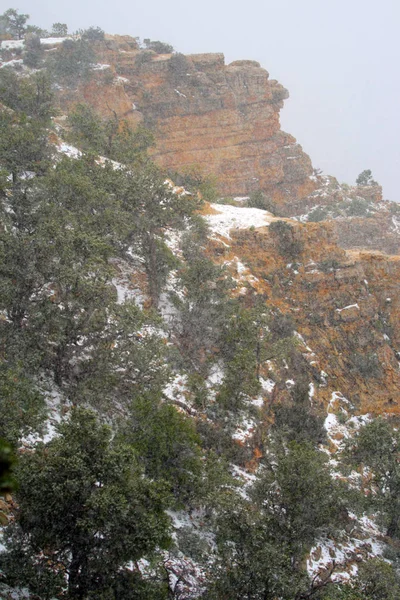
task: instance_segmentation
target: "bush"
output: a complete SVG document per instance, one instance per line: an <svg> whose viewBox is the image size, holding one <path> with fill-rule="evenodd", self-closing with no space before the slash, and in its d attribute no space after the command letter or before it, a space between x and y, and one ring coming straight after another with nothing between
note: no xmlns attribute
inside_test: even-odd
<svg viewBox="0 0 400 600"><path fill-rule="evenodd" d="M44 56L44 49L41 44L39 36L32 33L27 35L25 39L25 49L23 61L26 66L36 69L39 68Z"/></svg>
<svg viewBox="0 0 400 600"><path fill-rule="evenodd" d="M276 206L272 199L267 196L260 189L250 194L249 200L247 202L247 206L250 207L266 210L276 215Z"/></svg>
<svg viewBox="0 0 400 600"><path fill-rule="evenodd" d="M269 229L272 235L277 239L279 252L283 257L294 261L302 252L302 245L299 240L295 239L293 227L288 223L284 221L275 221L270 224Z"/></svg>
<svg viewBox="0 0 400 600"><path fill-rule="evenodd" d="M327 207L323 207L319 206L313 210L309 213L308 217L308 221L311 222L320 222L326 220L328 214L328 210Z"/></svg>
<svg viewBox="0 0 400 600"><path fill-rule="evenodd" d="M159 41L153 41L149 39L144 39L144 43L147 49L152 50L156 53L159 54L169 54L173 53L174 49L172 45Z"/></svg>
<svg viewBox="0 0 400 600"><path fill-rule="evenodd" d="M377 355L375 353L371 353L366 355L360 353L354 354L353 363L353 369L366 378L378 378L382 376L382 367L379 360Z"/></svg>
<svg viewBox="0 0 400 600"><path fill-rule="evenodd" d="M87 39L74 40L70 39L66 39L57 50L51 54L49 61L49 68L55 77L63 82L67 85L71 86L76 85L79 79L87 78L90 74L90 70L95 61L95 54Z"/></svg>
<svg viewBox="0 0 400 600"><path fill-rule="evenodd" d="M178 76L185 76L188 72L192 70L193 68L188 58L184 54L180 53L176 53L171 56L168 65L169 70L174 74Z"/></svg>
<svg viewBox="0 0 400 600"><path fill-rule="evenodd" d="M153 55L154 57L154 52L149 50L146 50L141 52L136 56L135 61L135 65L136 67L140 67L145 64L151 62Z"/></svg>
<svg viewBox="0 0 400 600"><path fill-rule="evenodd" d="M92 41L103 41L104 39L105 34L103 30L99 27L94 27L92 26L82 32L81 37L82 40L94 42Z"/></svg>
<svg viewBox="0 0 400 600"><path fill-rule="evenodd" d="M348 206L347 211L348 216L367 216L368 214L369 203L363 198L356 197L352 200Z"/></svg>

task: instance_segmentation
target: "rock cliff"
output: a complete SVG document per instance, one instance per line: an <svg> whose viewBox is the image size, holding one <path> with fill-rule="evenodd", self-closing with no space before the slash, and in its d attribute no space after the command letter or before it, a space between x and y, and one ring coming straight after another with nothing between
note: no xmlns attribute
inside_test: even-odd
<svg viewBox="0 0 400 600"><path fill-rule="evenodd" d="M244 196L261 188L278 204L292 203L311 193L317 187L311 177L313 172L310 159L292 136L280 130L279 113L288 94L287 90L275 80L271 80L267 71L254 61L242 60L226 65L223 54L201 54L185 56L181 54L162 55L149 51L139 51L133 38L112 37L98 49L98 57L108 69L96 71L90 82L73 95L63 92L61 103L64 107L80 99L90 103L103 115L115 110L118 115L135 123L141 120L155 133L156 144L152 151L153 158L160 166L181 172L190 167L197 167L202 173L216 175L221 194L225 196Z"/></svg>

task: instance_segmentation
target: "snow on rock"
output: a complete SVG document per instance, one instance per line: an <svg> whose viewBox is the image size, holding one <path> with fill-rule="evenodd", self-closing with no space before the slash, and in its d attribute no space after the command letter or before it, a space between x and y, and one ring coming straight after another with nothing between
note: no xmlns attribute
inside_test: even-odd
<svg viewBox="0 0 400 600"><path fill-rule="evenodd" d="M58 151L61 153L66 154L68 157L73 158L78 158L82 156L82 152L80 150L73 146L64 142L62 142L56 146Z"/></svg>
<svg viewBox="0 0 400 600"><path fill-rule="evenodd" d="M276 384L275 383L273 380L269 379L265 380L261 376L259 380L262 388L265 392L270 393L272 392Z"/></svg>
<svg viewBox="0 0 400 600"><path fill-rule="evenodd" d="M1 42L1 49L7 49L12 50L20 48L23 48L24 44L24 40L5 40Z"/></svg>
<svg viewBox="0 0 400 600"><path fill-rule="evenodd" d="M126 275L122 275L111 280L117 292L117 303L121 304L127 301L134 301L137 306L143 307L145 299L142 291L138 288L133 286L130 278Z"/></svg>
<svg viewBox="0 0 400 600"><path fill-rule="evenodd" d="M242 442L244 442L252 436L256 428L256 424L254 420L247 418L243 418L240 424L235 431L232 436L233 439Z"/></svg>
<svg viewBox="0 0 400 600"><path fill-rule="evenodd" d="M269 225L274 218L272 214L264 210L255 208L239 207L230 205L214 204L210 205L216 211L216 214L206 215L206 219L212 232L230 239L229 233L231 229L247 229L251 227L263 227Z"/></svg>
<svg viewBox="0 0 400 600"><path fill-rule="evenodd" d="M335 540L327 539L322 539L317 542L311 550L307 562L307 570L310 577L312 578L322 573L333 566L333 560L335 563L335 568L332 577L332 581L345 581L356 575L358 570L358 563L377 556L381 556L384 549L384 545L380 540L382 534L376 525L369 517L365 516L357 519L356 515L348 515L354 519L354 535L342 533L339 539Z"/></svg>
<svg viewBox="0 0 400 600"><path fill-rule="evenodd" d="M353 304L346 306L345 307L336 309L336 312L341 312L350 309L355 308L359 310L360 310L358 303L354 304Z"/></svg>
<svg viewBox="0 0 400 600"><path fill-rule="evenodd" d="M176 374L172 381L169 382L164 388L164 394L169 400L173 401L177 401L187 406L189 406L187 399L187 375Z"/></svg>
<svg viewBox="0 0 400 600"><path fill-rule="evenodd" d="M0 68L10 67L14 67L18 65L23 65L23 59L14 59L7 62L1 64Z"/></svg>
<svg viewBox="0 0 400 600"><path fill-rule="evenodd" d="M42 46L58 45L62 43L67 39L71 40L74 38L68 37L51 37L47 38L42 38L40 41Z"/></svg>
<svg viewBox="0 0 400 600"><path fill-rule="evenodd" d="M92 68L96 71L102 71L111 68L111 65L107 64L97 63L98 64L94 64Z"/></svg>
<svg viewBox="0 0 400 600"><path fill-rule="evenodd" d="M215 399L216 394L220 385L223 383L224 377L223 362L221 361L213 365L210 370L209 375L206 382L206 386L209 391L209 395L210 399Z"/></svg>
<svg viewBox="0 0 400 600"><path fill-rule="evenodd" d="M59 389L52 383L48 386L46 386L41 390L45 398L47 409L47 418L45 422L45 433L41 434L38 433L29 435L22 440L22 446L31 446L38 442L49 443L57 434L56 426L63 420L64 416L63 414L71 405L62 395Z"/></svg>

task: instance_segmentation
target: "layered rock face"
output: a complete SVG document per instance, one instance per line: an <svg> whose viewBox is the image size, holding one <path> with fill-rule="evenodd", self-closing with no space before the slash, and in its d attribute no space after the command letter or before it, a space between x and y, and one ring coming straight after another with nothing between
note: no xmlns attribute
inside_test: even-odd
<svg viewBox="0 0 400 600"><path fill-rule="evenodd" d="M217 177L220 193L225 196L244 196L261 188L278 204L291 203L315 190L315 182L310 179L312 172L311 161L293 137L280 130L279 113L288 94L287 90L275 80L270 80L268 72L255 61L236 61L226 66L223 54L202 54L185 56L181 54L159 55L149 51L139 51L133 39L112 37L99 51L100 59L110 66L107 75L111 81L107 81L103 73L96 73L90 82L74 96L75 101L80 97L91 104L103 115L115 110L118 115L135 123L142 119L155 134L156 145L152 150L153 159L162 167L181 172L194 167L204 174L212 174Z"/></svg>
<svg viewBox="0 0 400 600"><path fill-rule="evenodd" d="M400 220L387 202L382 202L382 189L378 186L342 186L332 177L314 175L310 159L293 137L280 129L279 113L289 92L254 61L242 60L226 65L223 54L202 54L185 56L181 54L158 54L140 49L136 39L128 36L107 36L107 40L96 45L97 59L102 62L89 79L76 89L59 91L60 109L66 113L78 102L90 103L103 117L117 116L135 126L142 121L155 135L155 145L150 151L156 163L172 172L184 173L193 169L201 174L216 176L221 196L246 196L261 189L278 215L303 220L333 220L339 245L345 248L370 248L393 254L400 253Z"/></svg>

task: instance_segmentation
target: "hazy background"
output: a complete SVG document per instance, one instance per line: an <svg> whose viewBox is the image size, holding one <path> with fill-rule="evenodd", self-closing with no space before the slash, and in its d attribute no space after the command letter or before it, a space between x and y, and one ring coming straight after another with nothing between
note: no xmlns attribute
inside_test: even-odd
<svg viewBox="0 0 400 600"><path fill-rule="evenodd" d="M31 15L31 23L47 28L57 21L67 23L71 31L93 25L99 26L109 33L127 34L171 43L178 52L189 53L223 51L227 62L244 58L257 60L291 92L281 116L283 129L294 135L310 155L315 166L343 181L353 183L357 175L366 168L372 169L374 178L384 186L384 198L400 201L400 134L399 117L400 83L400 0L198 0L154 0L140 2L133 0L67 0L64 4L42 0L15 0L15 4L0 0L0 13L11 6Z"/></svg>

